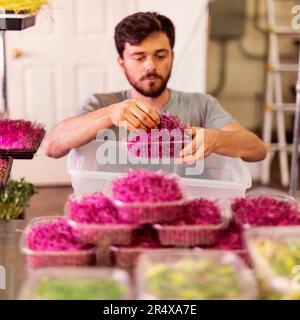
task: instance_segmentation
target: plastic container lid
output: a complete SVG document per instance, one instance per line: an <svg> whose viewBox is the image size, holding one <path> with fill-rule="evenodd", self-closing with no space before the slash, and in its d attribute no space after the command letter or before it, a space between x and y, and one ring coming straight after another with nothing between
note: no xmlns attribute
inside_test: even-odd
<svg viewBox="0 0 300 320"><path fill-rule="evenodd" d="M169 141L164 141L147 143L147 141L143 142L138 141L138 142L127 140L119 142L124 145L125 151L127 153L129 161L133 163L138 159L150 160L150 159L162 162L164 158L169 159L170 164L176 164L176 158L180 158L180 151L192 140L186 135L186 141L180 140L176 140L168 142Z"/></svg>
<svg viewBox="0 0 300 320"><path fill-rule="evenodd" d="M48 268L37 271L30 275L29 277L22 287L19 299L24 300L122 300L129 299L131 295L129 287L129 281L127 273L119 269L99 268L68 268Z"/></svg>
<svg viewBox="0 0 300 320"><path fill-rule="evenodd" d="M187 191L186 186L182 184L182 181L178 175L174 174L167 173L162 170L157 170L156 174L164 176L167 179L174 179L178 185L180 189L182 194L182 198L177 200L171 201L167 201L145 202L147 201L139 202L126 202L120 201L116 199L115 198L113 194L113 186L115 179L111 179L107 182L106 187L103 193L108 197L113 200L116 205L122 207L122 206L141 207L156 207L167 206L177 204L182 204L186 202L189 198L189 195ZM122 178L126 177L128 174L126 171L126 173L119 175L118 178Z"/></svg>
<svg viewBox="0 0 300 320"><path fill-rule="evenodd" d="M230 252L203 250L204 251L178 250L174 249L162 252L151 252L142 254L139 258L137 270L137 275L138 295L139 299L187 299L191 300L212 299L257 299L257 287L251 270L247 268L241 259L235 254Z"/></svg>

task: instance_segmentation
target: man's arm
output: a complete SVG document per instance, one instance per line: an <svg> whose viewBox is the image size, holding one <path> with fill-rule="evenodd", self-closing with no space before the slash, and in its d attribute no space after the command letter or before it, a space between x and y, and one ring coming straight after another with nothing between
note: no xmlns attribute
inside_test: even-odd
<svg viewBox="0 0 300 320"><path fill-rule="evenodd" d="M102 129L111 127L112 123L110 115L112 111L113 106L108 106L92 112L82 115L72 117L65 120L58 124L46 137L44 149L47 156L55 158L59 158L65 155L73 148L78 147L87 143L96 137L97 133Z"/></svg>
<svg viewBox="0 0 300 320"><path fill-rule="evenodd" d="M221 130L215 152L221 154L227 153L229 157L230 156L239 157L248 162L254 162L264 160L267 154L267 150L266 146L261 139L254 134L238 123L232 123L227 125Z"/></svg>
<svg viewBox="0 0 300 320"><path fill-rule="evenodd" d="M146 130L156 128L160 120L158 114L149 106L134 99L129 99L117 104L101 108L95 111L79 116L75 116L65 120L58 124L46 138L45 143L45 152L48 157L59 158L65 155L73 148L75 148L85 144L96 138L97 133L101 130L109 128L113 126L124 127L130 131L141 129Z"/></svg>
<svg viewBox="0 0 300 320"><path fill-rule="evenodd" d="M183 149L181 155L182 156L181 161L185 163L191 162L201 158L202 156L206 157L213 152L222 155L235 157L239 157L248 162L254 162L263 160L267 154L267 149L264 143L254 134L236 122L234 122L227 125L220 130L212 129L207 129L195 127L192 128L192 132L193 138L192 142Z"/></svg>

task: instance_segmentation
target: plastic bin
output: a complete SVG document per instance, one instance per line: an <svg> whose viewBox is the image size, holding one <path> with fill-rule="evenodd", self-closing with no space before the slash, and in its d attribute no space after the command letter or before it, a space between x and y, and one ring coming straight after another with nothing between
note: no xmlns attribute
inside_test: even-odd
<svg viewBox="0 0 300 320"><path fill-rule="evenodd" d="M139 259L137 270L137 290L139 299L179 299L196 300L209 299L225 300L232 299L257 299L257 286L251 271L236 254L229 252L202 250L204 251L178 250L173 249L168 251L160 252L151 252L143 254Z"/></svg>
<svg viewBox="0 0 300 320"><path fill-rule="evenodd" d="M103 191L107 181L119 177L121 173L126 173L130 168L135 169L144 169L154 171L162 170L167 173L173 173L179 175L182 179L182 183L186 186L187 192L191 197L215 197L225 199L244 196L247 189L251 187L252 182L250 173L247 167L241 159L221 156L216 154L212 154L204 160L204 165L201 161L194 164L185 165L183 164L176 164L174 161L167 159L163 160L156 164L146 159L144 164L138 159L140 163L134 164L128 159L122 158L127 154L126 147L123 142L115 141L111 141L93 140L93 141L79 148L71 150L68 156L68 172L71 177L72 186L76 195L98 191ZM104 152L108 150L114 150L110 157ZM108 164L107 158L111 159ZM193 175L190 170L193 170Z"/></svg>
<svg viewBox="0 0 300 320"><path fill-rule="evenodd" d="M68 267L63 269L59 268L49 268L37 271L29 277L22 287L19 299L22 300L124 300L130 298L129 281L127 273L118 269L100 268L102 269L90 268L72 268Z"/></svg>
<svg viewBox="0 0 300 320"><path fill-rule="evenodd" d="M32 220L23 232L20 241L20 246L21 252L25 254L27 258L29 268L34 269L53 267L78 266L91 266L96 264L96 248L92 247L88 249L79 250L59 251L49 251L33 250L27 247L27 236L33 226L39 224L56 220L59 217L44 217L42 218L36 218Z"/></svg>
<svg viewBox="0 0 300 320"><path fill-rule="evenodd" d="M245 230L245 237L248 250L257 277L261 288L262 298L268 299L293 300L291 299L300 300L300 287L298 279L300 260L300 227L269 227L265 228L260 227Z"/></svg>

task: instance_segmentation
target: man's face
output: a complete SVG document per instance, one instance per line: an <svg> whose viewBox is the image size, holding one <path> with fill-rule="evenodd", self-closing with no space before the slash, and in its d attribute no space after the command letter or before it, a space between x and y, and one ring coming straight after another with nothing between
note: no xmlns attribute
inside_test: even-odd
<svg viewBox="0 0 300 320"><path fill-rule="evenodd" d="M119 62L130 84L141 94L145 96L154 98L160 96L166 87L171 74L173 59L173 52L170 46L169 40L165 33L154 33L137 46L126 43L123 54L123 58L119 58Z"/></svg>

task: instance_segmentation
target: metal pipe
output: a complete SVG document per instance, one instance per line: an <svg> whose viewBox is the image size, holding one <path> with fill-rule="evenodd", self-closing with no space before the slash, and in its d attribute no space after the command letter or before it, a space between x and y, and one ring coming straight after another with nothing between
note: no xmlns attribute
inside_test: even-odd
<svg viewBox="0 0 300 320"><path fill-rule="evenodd" d="M296 87L296 93L297 97L296 102L295 122L294 126L293 149L291 165L291 172L290 187L289 192L291 196L295 197L298 185L298 169L299 153L300 131L300 47L299 50L299 62L298 79Z"/></svg>
<svg viewBox="0 0 300 320"><path fill-rule="evenodd" d="M8 116L8 109L7 88L7 69L6 48L6 33L5 29L0 31L1 41L1 48L0 48L2 52L1 73L1 95L0 114L0 118L3 118L4 116Z"/></svg>

